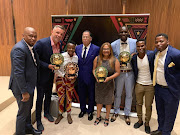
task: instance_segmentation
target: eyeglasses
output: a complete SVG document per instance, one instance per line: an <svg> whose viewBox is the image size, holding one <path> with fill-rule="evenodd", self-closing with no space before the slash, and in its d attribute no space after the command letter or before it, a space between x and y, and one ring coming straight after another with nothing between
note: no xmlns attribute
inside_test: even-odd
<svg viewBox="0 0 180 135"><path fill-rule="evenodd" d="M103 51L107 51L105 50L109 51L111 49L109 48L103 48Z"/></svg>
<svg viewBox="0 0 180 135"><path fill-rule="evenodd" d="M83 39L89 39L91 37L86 36L82 36Z"/></svg>

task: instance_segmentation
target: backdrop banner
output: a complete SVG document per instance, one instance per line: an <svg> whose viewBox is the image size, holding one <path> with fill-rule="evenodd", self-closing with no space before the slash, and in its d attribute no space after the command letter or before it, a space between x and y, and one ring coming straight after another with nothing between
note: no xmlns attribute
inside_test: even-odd
<svg viewBox="0 0 180 135"><path fill-rule="evenodd" d="M86 30L89 30L92 34L92 39L93 37L92 43L98 46L100 46L105 42L110 42L110 43L118 39L119 38L118 36L119 28L123 26L124 25L128 27L129 37L136 39L145 38L146 38L147 34L148 23L150 14L85 14L81 15L52 15L52 28L56 25L62 25L66 28L62 43L62 48L65 52L66 48L66 44L70 41L74 41L77 45L82 43L82 32ZM74 93L74 97L73 101L77 103L79 102L78 92L76 90ZM133 94L133 98L132 109L133 113L136 109L135 104L136 106L135 94ZM120 108L122 109L124 108L125 92L123 92L121 105ZM76 88L77 90L77 85Z"/></svg>

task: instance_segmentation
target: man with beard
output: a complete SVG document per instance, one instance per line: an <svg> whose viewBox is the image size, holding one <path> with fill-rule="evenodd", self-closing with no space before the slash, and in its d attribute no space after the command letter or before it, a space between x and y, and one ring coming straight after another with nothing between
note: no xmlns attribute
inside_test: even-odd
<svg viewBox="0 0 180 135"><path fill-rule="evenodd" d="M59 53L63 50L60 47L60 42L63 38L64 37L65 29L63 26L57 25L52 29L51 36L46 38L40 39L35 45L35 47L34 47L37 52L39 56L40 62L40 67L38 71L39 72L37 90L36 112L36 116L37 126L38 130L43 131L44 129L44 128L41 121L41 117L42 105L44 96L45 94L44 107L44 116L48 121L53 122L54 122L54 118L49 114L50 105L51 101L51 97L53 84L54 78L54 74L53 70L54 70L56 65L52 65L50 62L50 58L53 53Z"/></svg>
<svg viewBox="0 0 180 135"><path fill-rule="evenodd" d="M111 118L111 122L114 122L118 116L118 114L120 111L121 97L124 86L125 86L126 95L125 100L125 105L124 110L125 116L124 116L126 124L129 125L130 125L130 120L129 115L131 110L132 98L132 93L134 89L134 76L132 68L130 63L127 63L126 67L125 65L124 67L122 63L120 63L120 72L121 70L120 76L118 76L115 80L115 94L114 109L114 113L112 117ZM131 38L128 38L129 34L128 33L128 29L126 26L122 26L121 28L120 26L119 37L121 37L117 40L111 43L111 44L113 51L115 57L118 58L119 54L125 51L125 52L129 52L132 56L136 51L136 40Z"/></svg>
<svg viewBox="0 0 180 135"><path fill-rule="evenodd" d="M136 106L138 118L138 123L137 121L134 125L135 130L136 129L143 125L142 108L143 102L143 98L145 95L145 109L146 107L145 122L144 124L145 128L145 132L149 134L150 133L150 129L149 122L151 118L152 110L152 105L154 97L154 88L152 84L153 72L153 51L146 50L146 43L145 39L138 39L136 43L136 48L138 53L133 56L132 61L131 61L134 74L136 83L135 87L136 101Z"/></svg>

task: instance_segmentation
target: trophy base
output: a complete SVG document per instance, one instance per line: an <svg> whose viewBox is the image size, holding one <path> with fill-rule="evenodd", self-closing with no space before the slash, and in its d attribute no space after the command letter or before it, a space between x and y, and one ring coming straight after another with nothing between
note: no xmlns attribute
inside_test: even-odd
<svg viewBox="0 0 180 135"><path fill-rule="evenodd" d="M104 77L100 77L102 78L98 78L98 80L101 84L102 83L106 80L105 79Z"/></svg>
<svg viewBox="0 0 180 135"><path fill-rule="evenodd" d="M56 70L59 70L60 68L61 67L57 66L53 68Z"/></svg>

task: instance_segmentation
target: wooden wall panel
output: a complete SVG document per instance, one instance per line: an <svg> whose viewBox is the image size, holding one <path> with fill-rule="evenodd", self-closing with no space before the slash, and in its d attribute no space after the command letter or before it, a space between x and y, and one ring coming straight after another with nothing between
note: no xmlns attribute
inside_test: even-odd
<svg viewBox="0 0 180 135"><path fill-rule="evenodd" d="M60 14L64 14L66 13L65 8L65 0L52 0L54 1L48 0L14 0L13 4L14 8L15 21L16 25L17 39L17 41L21 40L22 36L23 29L28 26L34 27L36 30L38 35L38 39L39 39L50 36L51 32L51 15L56 14L54 15Z"/></svg>
<svg viewBox="0 0 180 135"><path fill-rule="evenodd" d="M180 24L179 26L180 18L180 0L127 0L126 7L126 13L150 13L149 27L148 28L147 43L148 49L154 49L154 39L155 35L161 32L168 33L170 42L176 48L180 49ZM17 38L17 42L21 40L23 31L25 27L29 26L34 27L37 31L38 35L38 39L42 38L47 37L51 34L51 15L64 15L67 13L66 8L66 0L13 0L13 5L15 21L16 32ZM11 0L0 0L0 75L10 75L10 61L9 54L11 49L14 44L12 13ZM122 14L122 7L121 0L68 0L68 13L71 14Z"/></svg>
<svg viewBox="0 0 180 135"><path fill-rule="evenodd" d="M121 0L69 0L69 3L68 8L70 13L73 14L113 14L122 13L122 7Z"/></svg>
<svg viewBox="0 0 180 135"><path fill-rule="evenodd" d="M179 26L180 18L180 1L178 0L132 0L127 0L127 6L126 13L150 13L150 17L148 30L147 35L147 45L149 49L154 49L154 37L159 33L164 33L168 34L170 43L173 46L178 49L180 49L180 25Z"/></svg>
<svg viewBox="0 0 180 135"><path fill-rule="evenodd" d="M12 11L11 4L11 0L0 0L0 75L3 76L9 76L10 74L10 51L11 49L14 44L14 39L13 26Z"/></svg>

